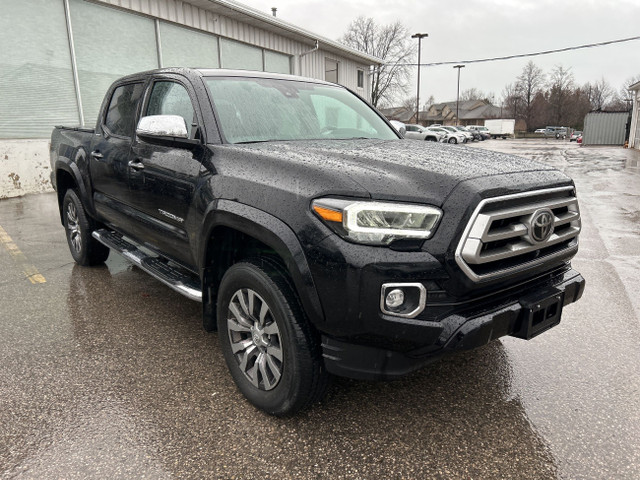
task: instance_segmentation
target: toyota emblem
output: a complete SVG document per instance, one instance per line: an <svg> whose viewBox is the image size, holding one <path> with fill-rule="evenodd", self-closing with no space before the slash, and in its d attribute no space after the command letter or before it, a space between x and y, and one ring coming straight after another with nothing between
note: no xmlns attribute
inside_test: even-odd
<svg viewBox="0 0 640 480"><path fill-rule="evenodd" d="M529 229L529 235L531 239L538 243L546 241L551 235L554 229L554 216L551 210L547 209L540 209L533 213L530 220Z"/></svg>

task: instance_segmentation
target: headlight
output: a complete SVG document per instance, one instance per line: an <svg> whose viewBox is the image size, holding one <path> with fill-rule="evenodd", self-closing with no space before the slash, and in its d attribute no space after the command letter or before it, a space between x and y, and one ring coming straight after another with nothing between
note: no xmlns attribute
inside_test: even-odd
<svg viewBox="0 0 640 480"><path fill-rule="evenodd" d="M399 239L427 239L432 236L442 215L442 211L435 207L422 205L368 201L351 201L326 198L313 201L312 206L315 213L329 226L340 235L354 242L375 245L387 245Z"/></svg>

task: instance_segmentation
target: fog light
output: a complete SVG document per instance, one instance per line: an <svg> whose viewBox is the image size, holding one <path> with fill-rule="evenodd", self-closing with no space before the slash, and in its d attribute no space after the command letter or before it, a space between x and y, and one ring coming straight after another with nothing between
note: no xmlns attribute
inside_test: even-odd
<svg viewBox="0 0 640 480"><path fill-rule="evenodd" d="M385 302L387 308L394 309L400 307L404 303L405 297L404 292L399 289L394 289L389 292L386 297Z"/></svg>
<svg viewBox="0 0 640 480"><path fill-rule="evenodd" d="M380 297L380 308L382 313L391 316L407 318L414 318L418 315L425 309L427 292L425 287L420 283L415 283L388 283L382 285Z"/></svg>

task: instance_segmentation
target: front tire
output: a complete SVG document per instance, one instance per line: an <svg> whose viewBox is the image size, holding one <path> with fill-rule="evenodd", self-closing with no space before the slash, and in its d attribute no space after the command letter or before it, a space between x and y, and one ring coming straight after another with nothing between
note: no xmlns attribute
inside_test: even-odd
<svg viewBox="0 0 640 480"><path fill-rule="evenodd" d="M231 374L239 390L252 404L270 414L280 416L300 411L322 398L326 390L328 375L323 364L317 334L307 320L287 279L275 262L263 259L235 264L227 270L220 284L217 306L218 335L224 357Z"/></svg>
<svg viewBox="0 0 640 480"><path fill-rule="evenodd" d="M451 137L448 141L448 143L453 144L457 144L457 139L455 137Z"/></svg>
<svg viewBox="0 0 640 480"><path fill-rule="evenodd" d="M67 240L71 255L76 263L83 266L91 266L103 263L107 258L110 250L92 237L92 233L95 229L92 220L88 216L76 191L72 189L66 191L63 202L63 217Z"/></svg>

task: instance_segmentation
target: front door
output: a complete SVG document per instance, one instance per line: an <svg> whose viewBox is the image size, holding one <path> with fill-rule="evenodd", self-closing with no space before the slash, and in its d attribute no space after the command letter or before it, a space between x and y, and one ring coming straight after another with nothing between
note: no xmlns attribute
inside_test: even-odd
<svg viewBox="0 0 640 480"><path fill-rule="evenodd" d="M192 205L201 167L201 163L196 152L203 150L153 145L136 138L133 143L129 176L130 196L133 207L138 211L143 222L142 226L145 230L144 238L154 247L189 266L195 266L195 261L191 251L187 231L195 231L195 225L188 226L190 222L194 222ZM189 91L185 85L170 77L155 80L151 86L141 116L156 115L178 115L184 118L191 138L197 138L200 132L196 111Z"/></svg>

